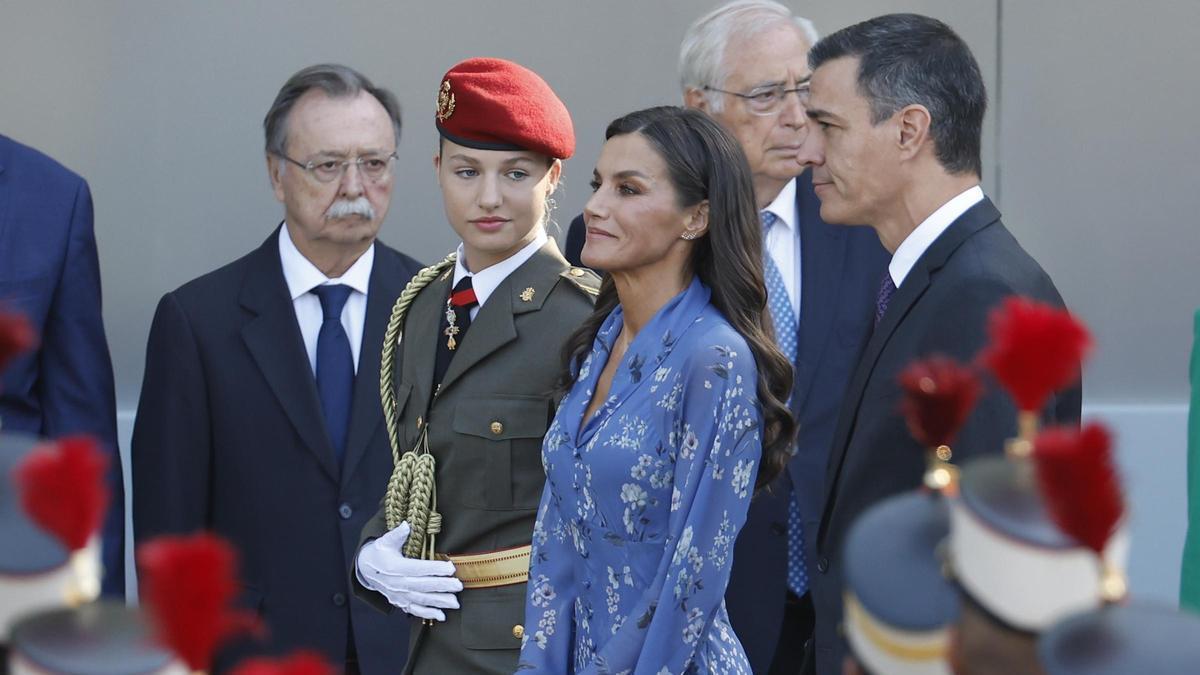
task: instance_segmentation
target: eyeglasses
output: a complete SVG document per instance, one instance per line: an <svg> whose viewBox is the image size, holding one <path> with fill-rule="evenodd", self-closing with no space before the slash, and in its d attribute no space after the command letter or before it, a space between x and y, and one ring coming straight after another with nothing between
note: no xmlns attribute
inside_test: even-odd
<svg viewBox="0 0 1200 675"><path fill-rule="evenodd" d="M394 152L388 155L365 155L346 160L328 159L310 160L304 164L281 153L274 153L279 157L303 169L321 183L329 183L340 180L350 165L355 165L364 179L373 182L379 182L384 180L389 176L392 163L399 156Z"/></svg>
<svg viewBox="0 0 1200 675"><path fill-rule="evenodd" d="M790 89L781 84L757 88L747 93L724 90L704 85L703 90L733 95L746 101L747 107L751 113L763 116L775 114L781 110L788 93L795 93L801 105L805 105L809 98L809 83L805 83Z"/></svg>

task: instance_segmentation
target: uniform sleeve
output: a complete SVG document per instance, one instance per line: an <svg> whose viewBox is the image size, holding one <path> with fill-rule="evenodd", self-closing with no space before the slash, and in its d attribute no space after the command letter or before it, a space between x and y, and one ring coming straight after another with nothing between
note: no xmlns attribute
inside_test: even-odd
<svg viewBox="0 0 1200 675"><path fill-rule="evenodd" d="M92 198L86 182L80 180L74 198L63 266L44 325L39 356L38 398L42 409L42 433L49 438L84 433L94 436L109 456L108 483L112 497L103 528L104 594L124 597L124 495L122 467L117 442L115 393L112 365L103 325L99 262L94 234Z"/></svg>
<svg viewBox="0 0 1200 675"><path fill-rule="evenodd" d="M683 408L672 434L677 456L666 550L653 583L614 638L602 649L590 673L602 667L615 673L630 668L634 674L665 675L685 673L714 629L713 620L722 603L731 571L733 545L746 517L761 453L761 412L756 399L756 371L748 347L738 339L734 346L716 344L695 355L686 369ZM739 649L736 638L728 632L715 634L717 653L709 653L721 663L720 649L727 644L731 651L728 663L733 664L733 654Z"/></svg>
<svg viewBox="0 0 1200 675"><path fill-rule="evenodd" d="M174 295L168 293L159 303L152 325L148 342L145 372L131 446L133 498L133 521L135 541L140 544L158 535L188 533L207 527L209 520L209 483L211 456L211 433L207 389L198 346L187 316Z"/></svg>
<svg viewBox="0 0 1200 675"><path fill-rule="evenodd" d="M366 587L360 582L357 570L358 553L369 542L382 536L387 532L385 506L386 494L380 501L380 506L376 513L366 524L361 532L357 548L348 571L350 587L355 596L367 603L377 610L386 614L390 614L394 608L383 594Z"/></svg>
<svg viewBox="0 0 1200 675"><path fill-rule="evenodd" d="M518 671L531 671L541 673L567 673L572 660L574 592L571 561L575 552L561 517L560 505L554 502L551 485L547 481L540 503L533 538L525 617L525 632L522 642Z"/></svg>

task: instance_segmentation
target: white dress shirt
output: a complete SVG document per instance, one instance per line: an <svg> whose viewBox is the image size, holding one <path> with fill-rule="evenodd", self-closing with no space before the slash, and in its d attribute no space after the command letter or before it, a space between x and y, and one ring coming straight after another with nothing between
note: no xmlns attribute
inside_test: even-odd
<svg viewBox="0 0 1200 675"><path fill-rule="evenodd" d="M801 290L801 242L798 230L799 224L799 215L796 208L796 178L788 182L777 196L764 210L769 211L776 216L777 220L768 233L764 242L765 251L769 254L779 270L785 284L794 313L798 321L800 316Z"/></svg>
<svg viewBox="0 0 1200 675"><path fill-rule="evenodd" d="M479 303L470 309L470 316L473 321L480 309L495 290L508 276L536 253L549 239L544 230L540 230L535 239L507 259L473 273L466 269L464 262L464 249L462 244L459 245L452 286L457 284L464 277L472 277L472 288Z"/></svg>
<svg viewBox="0 0 1200 675"><path fill-rule="evenodd" d="M966 211L984 198L984 194L980 186L976 185L964 191L937 209L906 237L894 253L888 269L895 286L899 288L910 271L922 255L947 228Z"/></svg>
<svg viewBox="0 0 1200 675"><path fill-rule="evenodd" d="M341 321L350 343L355 371L358 366L364 327L367 296L374 257L374 245L370 246L340 278L329 278L309 261L296 247L291 238L286 224L280 229L279 246L283 273L293 302L293 306L310 364L315 376L316 368L316 351L319 332L324 316L319 298L310 291L321 285L345 284L352 289L341 314Z"/></svg>

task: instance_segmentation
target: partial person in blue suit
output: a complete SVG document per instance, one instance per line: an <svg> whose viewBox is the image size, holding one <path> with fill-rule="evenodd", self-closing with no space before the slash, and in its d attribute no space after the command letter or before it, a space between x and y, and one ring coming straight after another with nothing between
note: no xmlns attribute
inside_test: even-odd
<svg viewBox="0 0 1200 675"><path fill-rule="evenodd" d="M301 70L283 85L264 121L268 172L277 198L283 205L284 220L256 250L163 296L149 334L145 374L132 442L133 530L139 544L156 536L210 530L230 541L240 552L240 605L255 612L268 627L267 643L233 647L218 660L217 673L236 656L252 650L279 653L301 648L318 651L346 675L394 675L407 659L408 616L400 612L384 615L350 594L348 573L361 530L383 496L393 464L380 401L379 371L384 333L393 303L420 265L375 238L390 206L401 123L396 98L346 66L318 65Z"/></svg>
<svg viewBox="0 0 1200 675"><path fill-rule="evenodd" d="M40 335L39 349L15 359L0 377L0 422L7 431L22 431L49 438L84 433L94 436L110 454L109 473L111 499L102 534L103 594L124 598L124 488L117 441L113 370L102 321L100 275L93 225L93 205L87 181L38 151L0 134L0 301L7 309L24 313Z"/></svg>
<svg viewBox="0 0 1200 675"><path fill-rule="evenodd" d="M871 329L877 287L889 257L871 229L829 226L821 218L810 175L796 157L810 129L804 105L810 73L806 54L818 37L812 23L770 0L738 0L717 8L694 23L683 37L680 56L680 76L685 105L706 111L737 138L752 169L756 200L764 225L768 297L779 346L793 359L795 378L790 407L800 429L787 472L753 499L745 526L738 539L726 599L731 622L756 673L794 673L800 670L814 621L807 581L813 569L825 472L840 402ZM567 258L576 264L587 232L579 218L567 237Z"/></svg>

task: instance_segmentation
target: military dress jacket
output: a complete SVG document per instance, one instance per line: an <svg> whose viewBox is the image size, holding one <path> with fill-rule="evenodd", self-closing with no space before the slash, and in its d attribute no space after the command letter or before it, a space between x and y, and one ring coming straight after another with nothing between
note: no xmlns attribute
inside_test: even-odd
<svg viewBox="0 0 1200 675"><path fill-rule="evenodd" d="M417 294L406 317L397 356L395 385L402 451L414 448L423 427L427 426L429 447L436 460L437 509L442 515L442 529L436 538L436 552L456 555L481 553L530 544L545 477L541 461L541 443L556 409L555 385L562 366L561 352L567 338L591 312L600 281L593 272L569 266L552 239L499 284L462 335L439 388L433 383L437 340L445 340L440 327L454 275L451 268ZM516 667L521 641L526 583L498 587L466 589L458 594L460 610L446 610L447 621L428 626L413 618L408 672L420 674L469 673L511 673ZM383 596L367 589L354 580L356 594L383 611L395 611ZM381 536L387 529L382 508L363 530L362 542Z"/></svg>

